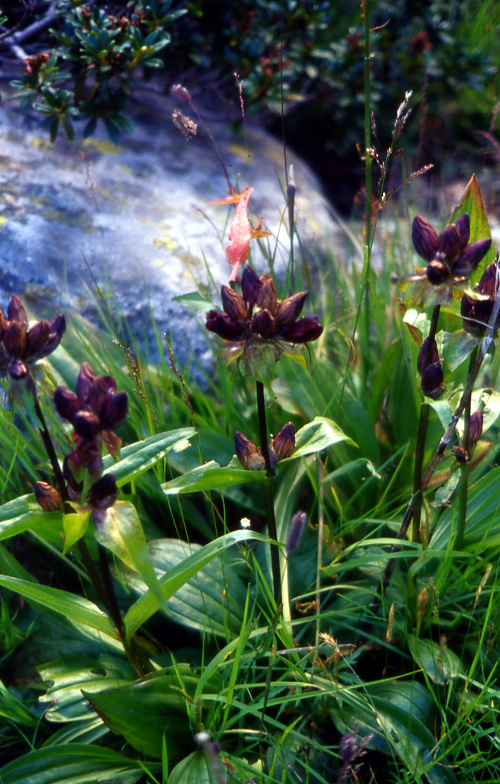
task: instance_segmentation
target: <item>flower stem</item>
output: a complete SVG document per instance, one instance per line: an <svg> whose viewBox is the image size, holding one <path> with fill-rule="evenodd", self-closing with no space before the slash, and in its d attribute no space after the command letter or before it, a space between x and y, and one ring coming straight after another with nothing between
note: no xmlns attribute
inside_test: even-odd
<svg viewBox="0 0 500 784"><path fill-rule="evenodd" d="M477 359L478 346L470 354L469 367L466 388L464 392L465 401L464 412L464 428L462 441L461 445L465 453L465 461L460 468L460 478L458 502L458 507L457 530L454 545L455 549L460 550L463 544L465 528L467 508L468 484L468 466L470 442L470 427L471 405L472 388L473 382L470 384L470 378Z"/></svg>
<svg viewBox="0 0 500 784"><path fill-rule="evenodd" d="M274 497L273 480L276 474L274 467L271 465L268 447L268 437L265 406L264 387L263 383L257 379L256 384L257 406L259 431L260 449L265 461L266 471L266 509L268 530L270 538L277 542L277 530L274 506ZM281 575L280 568L279 544L270 544L271 565L273 584L273 592L275 601L278 608L280 608L282 603Z"/></svg>
<svg viewBox="0 0 500 784"><path fill-rule="evenodd" d="M414 465L413 490L413 514L412 537L413 542L420 542L420 531L421 517L422 495L423 491L422 484L422 471L429 417L429 405L424 401L421 405L418 426ZM431 351L435 340L440 310L440 305L436 305L432 312L428 338L429 351Z"/></svg>

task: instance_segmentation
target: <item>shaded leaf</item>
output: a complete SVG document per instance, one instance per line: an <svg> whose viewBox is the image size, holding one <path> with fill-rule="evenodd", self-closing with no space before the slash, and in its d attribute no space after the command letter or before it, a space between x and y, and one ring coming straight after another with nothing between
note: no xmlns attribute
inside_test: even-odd
<svg viewBox="0 0 500 784"><path fill-rule="evenodd" d="M118 688L91 694L83 690L85 696L112 732L122 735L135 749L149 756L161 759L163 739L166 744L168 759L178 759L193 746L193 736L188 716L185 693L192 698L195 694L199 678L185 665L181 665L177 668L171 667L147 676L139 681Z"/></svg>
<svg viewBox="0 0 500 784"><path fill-rule="evenodd" d="M411 652L416 662L433 682L443 685L451 678L455 678L461 675L465 675L465 670L459 657L446 647L439 644L429 639L420 639L412 635L408 635L408 644Z"/></svg>
<svg viewBox="0 0 500 784"><path fill-rule="evenodd" d="M0 771L0 781L4 784L82 784L86 782L94 784L96 780L113 782L116 784L117 778L124 775L137 773L137 779L144 774L144 768L135 761L113 750L99 746L73 743L60 746L42 748L24 755L2 767Z"/></svg>
<svg viewBox="0 0 500 784"><path fill-rule="evenodd" d="M230 565L224 563L219 554L177 591L162 608L169 617L181 624L225 637L230 633L236 636L240 633L243 617L247 591L243 581ZM186 558L202 549L202 545L185 543L176 539L162 539L148 543L150 558L159 579L175 567L184 562ZM143 594L147 587L135 574L131 573L126 576L126 582L134 590Z"/></svg>
<svg viewBox="0 0 500 784"><path fill-rule="evenodd" d="M104 510L94 510L95 528L95 534L97 541L112 552L129 567L137 571L161 604L163 600L158 581L152 564L150 560L146 540L138 514L133 504L122 501L116 501L114 505Z"/></svg>
<svg viewBox="0 0 500 784"><path fill-rule="evenodd" d="M100 610L96 605L84 598L62 590L29 582L22 579L0 575L0 586L10 589L27 599L37 602L49 609L61 614L73 622L96 629L117 640L119 635L105 613Z"/></svg>
<svg viewBox="0 0 500 784"><path fill-rule="evenodd" d="M163 577L159 581L163 600L166 601L172 596L195 574L220 553L232 545L250 540L267 541L266 537L247 530L239 530L227 534L204 546L173 568ZM159 609L160 604L152 592L148 591L134 603L125 616L124 621L126 632L128 638Z"/></svg>

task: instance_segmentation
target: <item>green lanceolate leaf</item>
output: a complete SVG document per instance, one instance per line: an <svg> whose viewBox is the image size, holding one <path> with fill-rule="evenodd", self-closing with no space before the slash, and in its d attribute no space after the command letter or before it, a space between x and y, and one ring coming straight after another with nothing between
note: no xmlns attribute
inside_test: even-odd
<svg viewBox="0 0 500 784"><path fill-rule="evenodd" d="M412 635L408 635L408 642L410 650L416 662L433 682L443 685L451 678L455 678L461 675L465 675L465 670L459 657L445 646L442 646L431 640L420 639Z"/></svg>
<svg viewBox="0 0 500 784"><path fill-rule="evenodd" d="M296 433L295 444L295 450L289 460L314 454L328 449L340 442L346 442L355 446L355 444L332 420L325 417L315 417L314 420L303 427Z"/></svg>
<svg viewBox="0 0 500 784"><path fill-rule="evenodd" d="M0 771L0 781L4 784L82 784L86 782L93 784L97 781L115 783L128 774L143 774L145 769L134 760L110 749L94 745L71 743L63 746L45 747L24 755L2 767Z"/></svg>
<svg viewBox="0 0 500 784"><path fill-rule="evenodd" d="M61 659L42 665L37 668L44 685L48 686L46 693L39 698L39 702L47 709L44 714L45 719L54 722L78 721L95 719L95 713L89 710L87 701L82 694L82 687L90 694L124 685L133 680L135 675L125 657L104 654L99 656L81 656Z"/></svg>
<svg viewBox="0 0 500 784"><path fill-rule="evenodd" d="M62 590L37 584L13 577L4 576L0 575L0 586L10 589L27 599L39 603L48 609L61 614L73 622L95 629L117 640L118 634L106 615L96 605L84 598Z"/></svg>
<svg viewBox="0 0 500 784"><path fill-rule="evenodd" d="M151 757L161 758L163 739L165 740L169 760L180 759L193 745L193 736L188 716L186 694L188 700L194 696L199 679L186 664L176 668L172 667L152 674L141 680L118 688L91 694L83 690L84 695L111 731L124 737L137 750Z"/></svg>
<svg viewBox="0 0 500 784"><path fill-rule="evenodd" d="M483 547L497 546L500 542L500 527L498 522L500 513L500 468L495 468L469 488L467 503L467 514L465 528L463 548L473 550L479 545ZM456 522L457 512L455 507L451 507L443 512L438 521L428 546L433 549L445 549L448 545L450 537L456 529Z"/></svg>
<svg viewBox="0 0 500 784"><path fill-rule="evenodd" d="M181 624L224 637L228 634L238 635L242 625L247 591L243 581L232 567L217 555L177 591L162 608L169 617ZM159 579L183 562L191 555L203 549L201 545L188 543L174 539L162 539L148 543L151 560ZM130 572L125 578L128 585L134 590L142 594L148 589L135 573Z"/></svg>
<svg viewBox="0 0 500 784"><path fill-rule="evenodd" d="M449 222L455 222L463 213L468 213L470 220L470 243L487 238L491 238L491 233L488 221L487 214L481 189L477 177L473 174L460 200L452 214ZM480 277L483 271L491 262L495 260L495 249L492 245L481 264L481 270L471 277L475 279Z"/></svg>
<svg viewBox="0 0 500 784"><path fill-rule="evenodd" d="M198 292L193 292L181 295L172 298L176 301L180 303L191 312L198 313L206 313L211 310L216 309L217 305L210 300L205 298Z"/></svg>
<svg viewBox="0 0 500 784"><path fill-rule="evenodd" d="M146 540L137 511L131 502L116 501L114 505L104 510L94 512L95 528L95 534L97 541L112 552L130 568L139 573L160 604L163 600L158 581L149 556Z"/></svg>
<svg viewBox="0 0 500 784"><path fill-rule="evenodd" d="M187 446L186 442L196 434L193 427L186 427L154 435L146 439L127 446L121 449L120 459L116 464L110 455L104 457L104 473L111 473L115 476L118 487L132 480L147 470L153 465L164 457L172 450L182 449Z"/></svg>
<svg viewBox="0 0 500 784"><path fill-rule="evenodd" d="M53 512L44 512L35 500L34 493L17 498L1 506L0 507L0 540L6 539L30 529L36 528L37 524L53 525L60 530L62 526L62 513L57 511Z"/></svg>
<svg viewBox="0 0 500 784"><path fill-rule="evenodd" d="M167 601L172 596L194 575L219 554L232 545L251 540L267 541L266 537L247 530L240 530L225 535L206 545L173 568L159 580L160 588L163 601ZM148 591L134 603L125 616L124 621L126 632L128 638L160 608L161 604L152 592Z"/></svg>
<svg viewBox="0 0 500 784"><path fill-rule="evenodd" d="M216 461L211 461L188 472L168 482L162 484L163 491L168 495L172 495L222 489L252 481L265 481L265 471L250 471L242 468L239 462L233 460L227 467L221 467Z"/></svg>

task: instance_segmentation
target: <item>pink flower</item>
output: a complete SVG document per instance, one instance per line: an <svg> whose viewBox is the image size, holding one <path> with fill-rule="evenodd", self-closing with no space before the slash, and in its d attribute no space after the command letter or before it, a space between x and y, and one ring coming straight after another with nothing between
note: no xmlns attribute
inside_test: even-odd
<svg viewBox="0 0 500 784"><path fill-rule="evenodd" d="M252 236L252 231L247 212L250 198L254 190L250 188L247 192L242 194L238 202L233 220L231 224L228 237L230 242L226 249L226 255L230 262L234 267L229 281L235 281L240 265L244 264L248 259L249 243Z"/></svg>

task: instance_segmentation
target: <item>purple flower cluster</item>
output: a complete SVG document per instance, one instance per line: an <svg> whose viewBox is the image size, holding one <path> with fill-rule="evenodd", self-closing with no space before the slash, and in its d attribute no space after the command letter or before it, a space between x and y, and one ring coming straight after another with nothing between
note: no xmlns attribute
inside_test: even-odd
<svg viewBox="0 0 500 784"><path fill-rule="evenodd" d="M29 328L25 309L18 295L13 294L7 308L7 315L0 307L0 377L7 375L14 380L19 380L27 376L29 366L33 364L38 360L47 356L57 348L63 336L66 326L64 315L59 315L51 322L43 320L38 322Z"/></svg>

